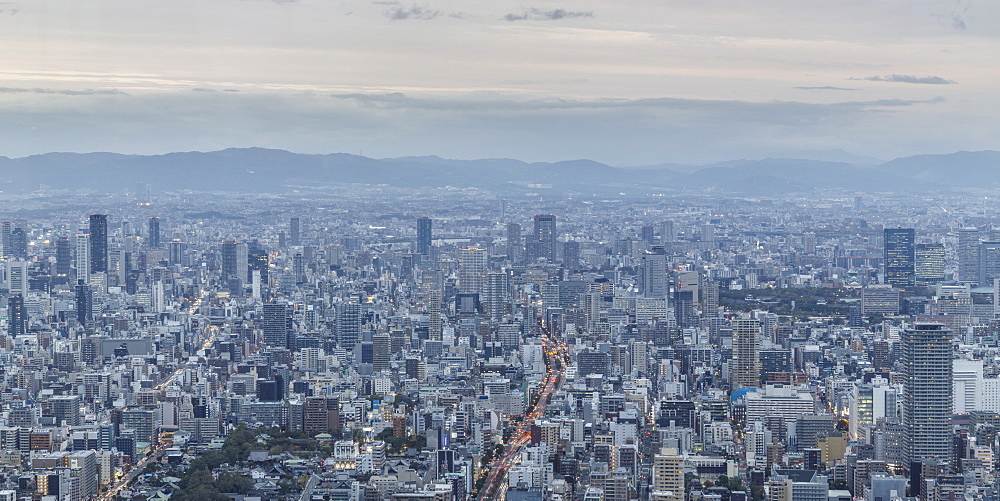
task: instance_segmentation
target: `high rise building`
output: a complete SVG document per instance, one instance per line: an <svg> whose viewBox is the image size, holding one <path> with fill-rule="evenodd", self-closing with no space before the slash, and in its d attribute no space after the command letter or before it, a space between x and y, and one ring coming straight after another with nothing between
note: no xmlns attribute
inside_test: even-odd
<svg viewBox="0 0 1000 501"><path fill-rule="evenodd" d="M640 294L648 298L663 298L667 296L668 291L667 278L667 257L663 247L654 247L652 251L641 255L640 260L639 289Z"/></svg>
<svg viewBox="0 0 1000 501"><path fill-rule="evenodd" d="M952 380L953 368L952 331L942 324L934 323L923 323L904 329L901 336L904 380L903 411L903 423L905 431L904 452L904 467L909 468L916 463L931 459L947 463L951 461L953 452L951 422L953 390Z"/></svg>
<svg viewBox="0 0 1000 501"><path fill-rule="evenodd" d="M94 214L89 216L90 264L89 273L108 273L108 230L107 215L103 214Z"/></svg>
<svg viewBox="0 0 1000 501"><path fill-rule="evenodd" d="M148 220L148 246L154 248L159 248L161 243L160 238L160 221L159 217L150 217Z"/></svg>
<svg viewBox="0 0 1000 501"><path fill-rule="evenodd" d="M360 341L361 335L361 305L353 302L345 302L336 304L336 317L335 334L338 347L349 351L354 349L355 345Z"/></svg>
<svg viewBox="0 0 1000 501"><path fill-rule="evenodd" d="M432 244L432 219L426 216L417 218L417 230L416 253L426 256L430 255Z"/></svg>
<svg viewBox="0 0 1000 501"><path fill-rule="evenodd" d="M667 244L676 241L676 235L674 227L674 222L670 220L664 220L661 224L661 244Z"/></svg>
<svg viewBox="0 0 1000 501"><path fill-rule="evenodd" d="M28 242L27 231L21 226L15 226L11 233L11 252L8 256L26 260L28 256L28 249L27 240Z"/></svg>
<svg viewBox="0 0 1000 501"><path fill-rule="evenodd" d="M301 245L300 230L300 217L290 217L289 234L289 239L290 245L295 246Z"/></svg>
<svg viewBox="0 0 1000 501"><path fill-rule="evenodd" d="M3 256L12 256L11 236L12 230L12 223L8 221L0 222L0 241L2 241L3 251Z"/></svg>
<svg viewBox="0 0 1000 501"><path fill-rule="evenodd" d="M945 275L945 248L943 244L935 243L928 244L917 244L915 250L915 281L916 285L926 287L944 281Z"/></svg>
<svg viewBox="0 0 1000 501"><path fill-rule="evenodd" d="M1000 278L1000 242L996 241L985 241L979 243L979 252L978 281L981 286L992 286L994 278Z"/></svg>
<svg viewBox="0 0 1000 501"><path fill-rule="evenodd" d="M8 335L12 337L25 334L28 319L23 296L19 294L15 294L8 298Z"/></svg>
<svg viewBox="0 0 1000 501"><path fill-rule="evenodd" d="M686 497L684 462L684 457L678 454L676 449L666 448L654 456L651 501L684 501Z"/></svg>
<svg viewBox="0 0 1000 501"><path fill-rule="evenodd" d="M517 223L508 223L506 227L506 235L507 255L513 262L518 263L523 259L524 249L521 233L521 225Z"/></svg>
<svg viewBox="0 0 1000 501"><path fill-rule="evenodd" d="M538 258L545 258L550 261L554 261L556 257L557 228L555 215L534 215L534 239L539 246L538 253Z"/></svg>
<svg viewBox="0 0 1000 501"><path fill-rule="evenodd" d="M377 373L383 371L387 371L390 367L389 363L391 358L391 352L390 337L388 333L377 333L372 338L372 365L373 371Z"/></svg>
<svg viewBox="0 0 1000 501"><path fill-rule="evenodd" d="M753 388L759 387L760 379L760 372L759 351L761 340L761 328L760 319L746 318L732 320L733 352L733 357L731 361L732 369L732 383L734 387Z"/></svg>
<svg viewBox="0 0 1000 501"><path fill-rule="evenodd" d="M75 288L75 303L77 319L80 324L85 324L92 319L93 299L93 294L91 286L81 280L79 284Z"/></svg>
<svg viewBox="0 0 1000 501"><path fill-rule="evenodd" d="M487 313L491 319L498 320L502 318L508 311L508 294L507 275L503 272L495 271L487 273L486 278L486 283L483 294L483 301Z"/></svg>
<svg viewBox="0 0 1000 501"><path fill-rule="evenodd" d="M458 271L459 283L459 292L463 294L481 294L483 290L485 275L487 271L487 249L469 246L458 250L459 267Z"/></svg>
<svg viewBox="0 0 1000 501"><path fill-rule="evenodd" d="M170 265L181 265L184 261L184 256L185 246L184 242L178 239L173 239L169 245L169 252L168 261Z"/></svg>
<svg viewBox="0 0 1000 501"><path fill-rule="evenodd" d="M885 283L900 288L914 287L915 283L915 247L914 243L915 233L913 228L904 228L890 229L886 228L884 232L884 259Z"/></svg>
<svg viewBox="0 0 1000 501"><path fill-rule="evenodd" d="M61 282L65 283L69 278L71 270L71 245L68 237L59 237L56 241L56 252L55 275Z"/></svg>
<svg viewBox="0 0 1000 501"><path fill-rule="evenodd" d="M287 347L291 329L290 325L291 321L288 310L288 305L280 302L272 302L263 305L262 328L263 330L264 342L269 345L279 347Z"/></svg>
<svg viewBox="0 0 1000 501"><path fill-rule="evenodd" d="M253 277L252 271L259 271L259 275L262 283L267 285L269 278L268 272L269 270L269 254L259 243L253 242L248 247L248 269L249 267L248 279Z"/></svg>
<svg viewBox="0 0 1000 501"><path fill-rule="evenodd" d="M958 231L958 247L957 252L959 264L959 280L963 282L973 283L977 281L979 277L979 254L980 234L977 228L972 227L970 228L963 228Z"/></svg>
<svg viewBox="0 0 1000 501"><path fill-rule="evenodd" d="M248 245L244 243L238 243L234 241L224 241L222 245L222 277L223 281L237 279L242 283L246 283L249 270Z"/></svg>

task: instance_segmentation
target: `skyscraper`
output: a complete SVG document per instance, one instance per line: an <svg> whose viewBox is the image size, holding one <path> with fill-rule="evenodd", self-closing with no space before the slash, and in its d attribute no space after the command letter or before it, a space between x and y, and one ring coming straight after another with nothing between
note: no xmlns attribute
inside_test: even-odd
<svg viewBox="0 0 1000 501"><path fill-rule="evenodd" d="M459 292L465 294L481 294L483 290L485 275L487 271L487 250L484 248L474 247L470 247L459 249L458 253L459 265L458 275L459 281Z"/></svg>
<svg viewBox="0 0 1000 501"><path fill-rule="evenodd" d="M76 234L76 246L75 265L76 273L75 278L85 283L89 283L90 279L90 236L84 233Z"/></svg>
<svg viewBox="0 0 1000 501"><path fill-rule="evenodd" d="M85 324L92 319L93 299L93 293L90 285L82 281L75 288L75 303L77 319L80 324Z"/></svg>
<svg viewBox="0 0 1000 501"><path fill-rule="evenodd" d="M71 245L68 237L63 236L56 239L56 252L55 275L61 283L65 283L68 279L71 269Z"/></svg>
<svg viewBox="0 0 1000 501"><path fill-rule="evenodd" d="M732 367L732 383L734 387L753 388L759 387L760 373L759 351L761 339L760 333L761 329L760 320L752 318L732 319L733 350Z"/></svg>
<svg viewBox="0 0 1000 501"><path fill-rule="evenodd" d="M27 314L24 303L23 295L17 294L8 297L8 335L13 336L22 335L26 333L27 319Z"/></svg>
<svg viewBox="0 0 1000 501"><path fill-rule="evenodd" d="M953 401L953 362L952 331L942 324L934 323L923 323L904 329L901 337L904 380L904 390L903 423L905 431L904 451L905 467L910 468L914 463L932 459L948 463L953 459L951 419Z"/></svg>
<svg viewBox="0 0 1000 501"><path fill-rule="evenodd" d="M301 245L300 232L300 217L292 217L290 220L289 231L289 235L290 245L295 246Z"/></svg>
<svg viewBox="0 0 1000 501"><path fill-rule="evenodd" d="M263 314L262 318L264 342L269 345L280 347L288 347L288 340L290 332L290 318L287 304L279 302L272 302L263 305Z"/></svg>
<svg viewBox="0 0 1000 501"><path fill-rule="evenodd" d="M884 257L885 283L900 288L914 287L915 283L915 247L914 243L915 233L913 228L884 229Z"/></svg>
<svg viewBox="0 0 1000 501"><path fill-rule="evenodd" d="M945 248L943 244L935 243L931 244L917 244L915 251L915 281L917 286L929 286L943 281L945 277Z"/></svg>
<svg viewBox="0 0 1000 501"><path fill-rule="evenodd" d="M508 223L506 227L507 251L506 251L509 258L516 263L520 262L523 257L524 249L521 234L521 225L517 223Z"/></svg>
<svg viewBox="0 0 1000 501"><path fill-rule="evenodd" d="M508 297L507 275L501 271L487 272L486 279L486 284L484 289L483 300L487 312L492 320L499 320L507 313Z"/></svg>
<svg viewBox="0 0 1000 501"><path fill-rule="evenodd" d="M557 238L556 215L534 215L534 239L539 245L538 257L554 261L556 257L556 242Z"/></svg>
<svg viewBox="0 0 1000 501"><path fill-rule="evenodd" d="M419 217L417 220L417 233L416 250L417 254L425 255L426 256L430 254L430 250L432 246L432 220L428 217Z"/></svg>
<svg viewBox="0 0 1000 501"><path fill-rule="evenodd" d="M338 347L349 351L354 349L355 345L360 341L361 335L361 305L356 303L349 302L336 304L336 317L335 334Z"/></svg>
<svg viewBox="0 0 1000 501"><path fill-rule="evenodd" d="M651 298L665 298L668 292L667 281L667 257L662 247L654 247L652 252L647 252L640 257L639 290L644 297Z"/></svg>
<svg viewBox="0 0 1000 501"><path fill-rule="evenodd" d="M670 220L663 220L661 228L661 243L665 244L670 243L675 241L676 237L674 226L674 222Z"/></svg>
<svg viewBox="0 0 1000 501"><path fill-rule="evenodd" d="M148 243L149 247L156 248L160 248L160 221L158 217L150 217L148 220Z"/></svg>
<svg viewBox="0 0 1000 501"><path fill-rule="evenodd" d="M958 233L958 247L957 251L959 264L959 281L973 283L979 279L979 249L980 239L979 230L974 227L960 229Z"/></svg>
<svg viewBox="0 0 1000 501"><path fill-rule="evenodd" d="M106 273L108 270L108 234L107 215L103 214L94 214L89 216L90 262L89 273Z"/></svg>
<svg viewBox="0 0 1000 501"><path fill-rule="evenodd" d="M377 373L383 371L387 371L390 367L389 363L391 358L390 343L390 337L388 333L379 333L372 336L373 350L373 358L372 362L373 366L373 371Z"/></svg>

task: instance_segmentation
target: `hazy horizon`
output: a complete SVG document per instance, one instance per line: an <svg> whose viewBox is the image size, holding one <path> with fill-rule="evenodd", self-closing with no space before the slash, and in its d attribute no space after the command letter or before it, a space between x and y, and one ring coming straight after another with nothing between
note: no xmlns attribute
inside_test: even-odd
<svg viewBox="0 0 1000 501"><path fill-rule="evenodd" d="M1000 49L994 27L1000 20L1000 5L960 1L880 2L851 1L822 6L786 1L755 5L645 1L626 5L597 0L527 4L516 2L346 2L234 0L215 2L89 2L84 6L65 0L41 3L14 1L0 5L0 39L9 50L0 55L0 113L4 113L2 156L17 157L55 151L107 151L142 154L261 146L305 153L349 152L378 158L427 155L455 158L511 157L533 162L585 158L613 165L639 165L667 162L703 164L733 159L808 155L837 150L885 160L910 155L1000 148L1000 115L995 58Z"/></svg>

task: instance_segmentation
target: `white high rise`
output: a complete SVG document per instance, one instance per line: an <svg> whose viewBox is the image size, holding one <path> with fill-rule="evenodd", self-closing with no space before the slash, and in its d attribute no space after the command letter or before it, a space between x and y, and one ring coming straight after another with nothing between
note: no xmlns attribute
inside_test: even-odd
<svg viewBox="0 0 1000 501"><path fill-rule="evenodd" d="M82 280L85 284L90 282L90 238L88 234L81 233L76 235L76 253L75 260L76 276L77 280Z"/></svg>
<svg viewBox="0 0 1000 501"><path fill-rule="evenodd" d="M458 274L459 282L459 292L465 294L483 294L485 277L487 269L487 252L486 248L472 247L463 248L458 250L459 266Z"/></svg>

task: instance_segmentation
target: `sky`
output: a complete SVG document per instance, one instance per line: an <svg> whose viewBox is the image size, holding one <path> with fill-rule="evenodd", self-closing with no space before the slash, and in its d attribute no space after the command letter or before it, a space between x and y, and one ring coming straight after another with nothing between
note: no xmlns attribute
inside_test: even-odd
<svg viewBox="0 0 1000 501"><path fill-rule="evenodd" d="M1000 2L976 0L752 0L515 1L159 0L14 0L0 3L0 156L17 157L55 151L145 154L244 147L269 147L305 153L343 152L375 157L430 155L461 159L505 157L537 162L587 158L613 165L700 164L743 158L790 157L876 161L911 155L1000 148Z"/></svg>

